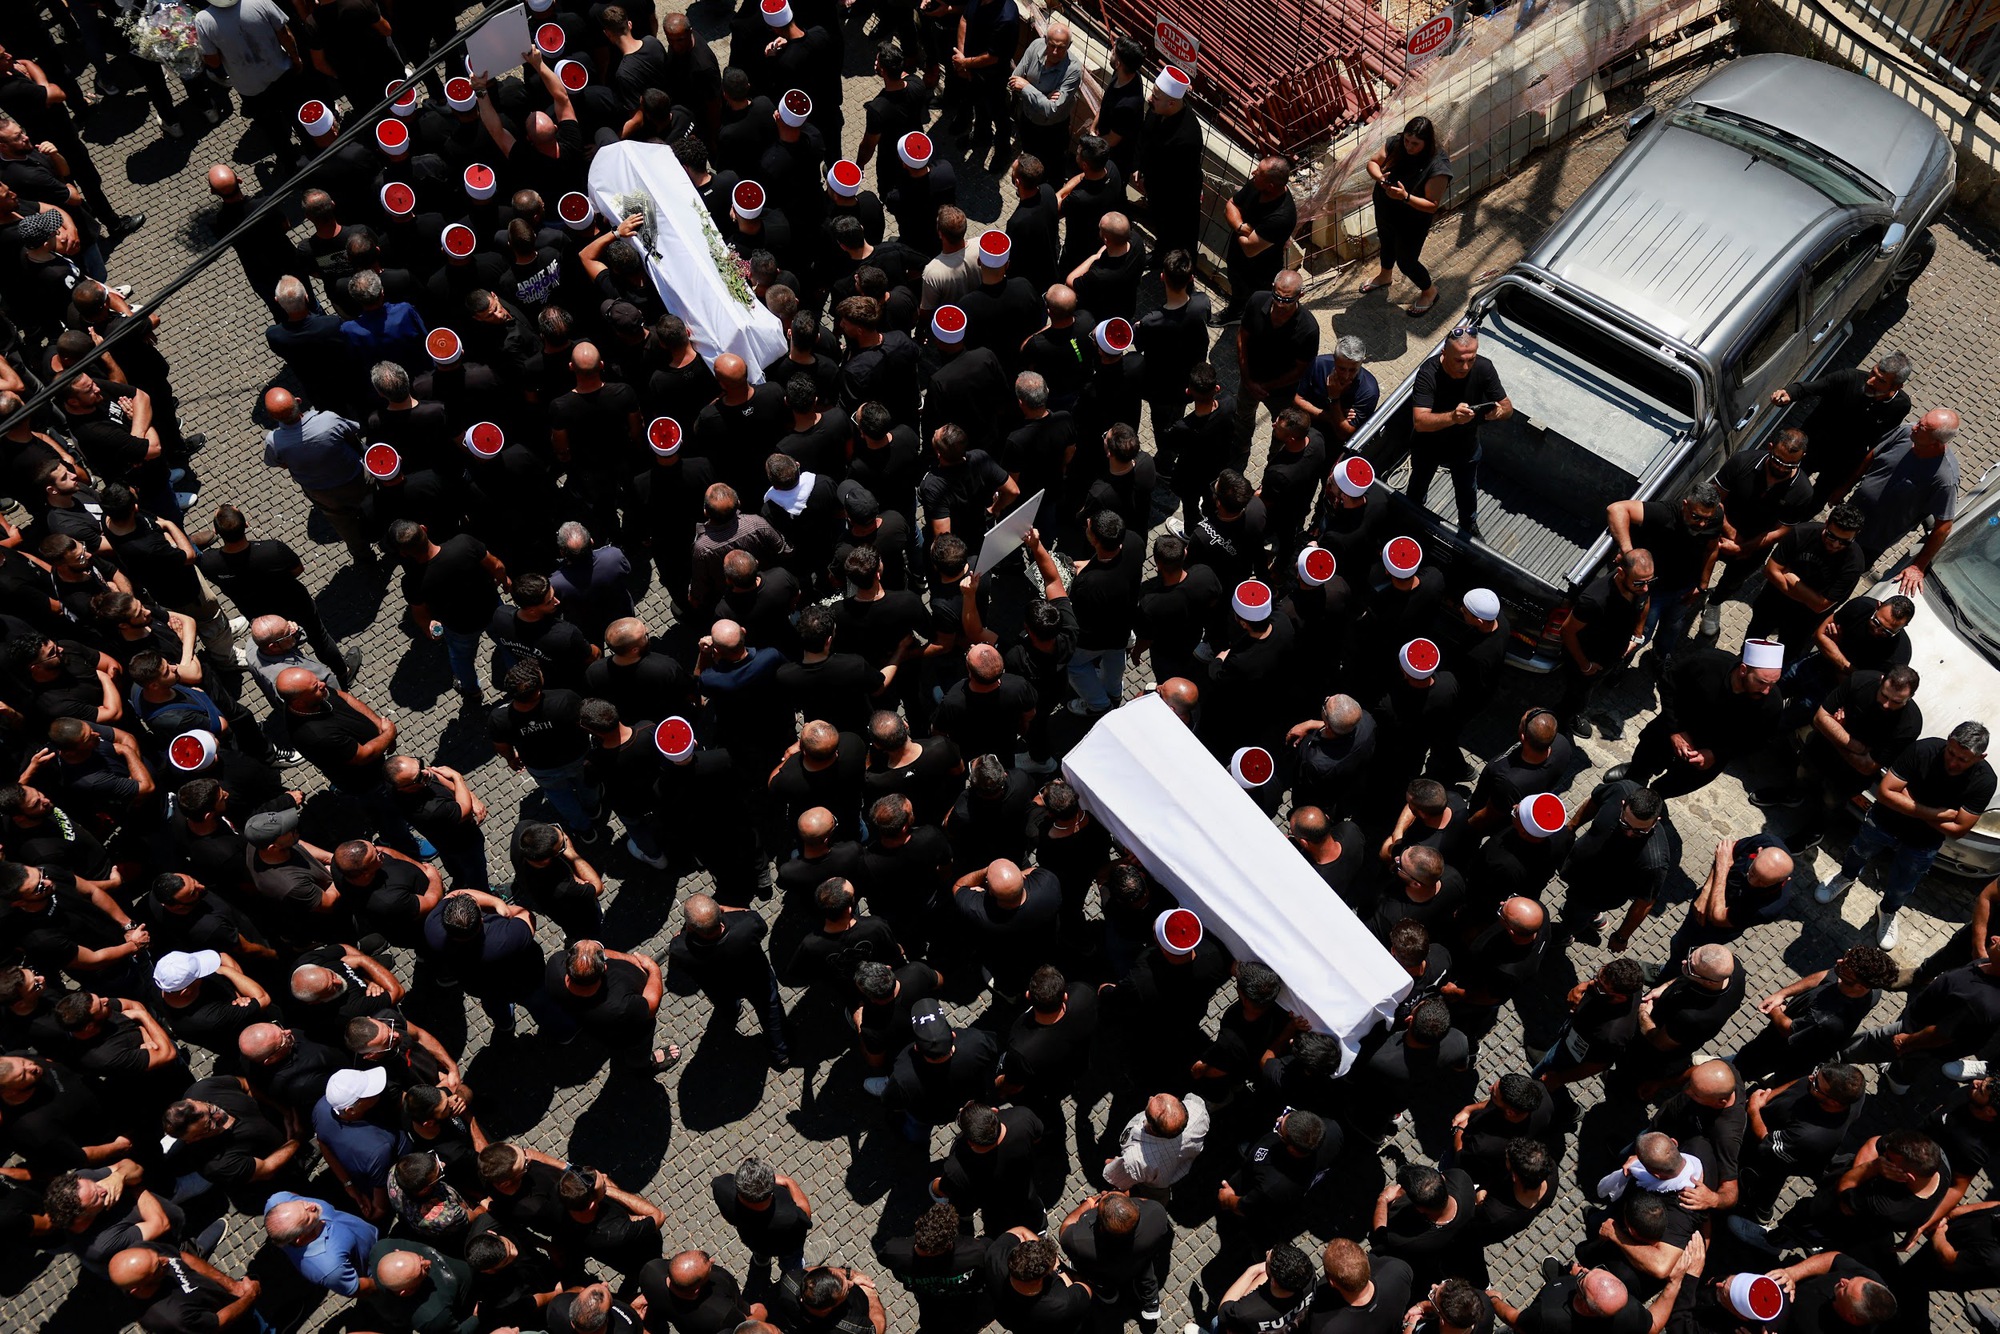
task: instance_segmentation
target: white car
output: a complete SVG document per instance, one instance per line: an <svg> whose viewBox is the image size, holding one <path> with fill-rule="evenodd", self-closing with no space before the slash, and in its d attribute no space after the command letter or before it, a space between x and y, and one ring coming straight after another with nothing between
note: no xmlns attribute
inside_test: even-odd
<svg viewBox="0 0 2000 1334"><path fill-rule="evenodd" d="M1908 630L1912 649L1911 664L1922 676L1917 699L1923 708L1926 735L1943 735L1963 721L1977 721L2000 733L2000 488L1977 494L1961 512L1914 600L1918 610ZM1987 809L1971 832L1942 846L1938 868L1983 879L2000 873L2000 805ZM1871 597L1888 597L1899 591L1892 578L1871 590Z"/></svg>

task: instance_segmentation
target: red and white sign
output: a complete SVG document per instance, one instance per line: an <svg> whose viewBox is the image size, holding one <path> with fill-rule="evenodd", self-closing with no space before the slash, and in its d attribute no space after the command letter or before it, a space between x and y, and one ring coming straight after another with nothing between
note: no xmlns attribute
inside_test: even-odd
<svg viewBox="0 0 2000 1334"><path fill-rule="evenodd" d="M1457 32L1460 21L1453 10L1446 10L1410 31L1405 42L1407 67L1414 67L1441 53L1448 48Z"/></svg>
<svg viewBox="0 0 2000 1334"><path fill-rule="evenodd" d="M1164 15L1156 15L1154 34L1156 49L1172 64L1191 76L1196 72L1199 44L1195 36Z"/></svg>

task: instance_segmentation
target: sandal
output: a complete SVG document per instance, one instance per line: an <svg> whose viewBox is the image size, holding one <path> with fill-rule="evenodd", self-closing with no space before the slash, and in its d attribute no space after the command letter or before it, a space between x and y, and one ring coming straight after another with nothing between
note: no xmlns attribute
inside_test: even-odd
<svg viewBox="0 0 2000 1334"><path fill-rule="evenodd" d="M1362 285L1357 292L1357 296L1363 296L1378 290L1384 290L1393 285L1393 277L1385 280L1378 280L1372 279Z"/></svg>
<svg viewBox="0 0 2000 1334"><path fill-rule="evenodd" d="M653 1055L653 1070L657 1073L669 1070L679 1063L682 1055L681 1047L670 1042L663 1051L656 1051Z"/></svg>
<svg viewBox="0 0 2000 1334"><path fill-rule="evenodd" d="M1406 315L1412 318L1418 318L1429 313L1437 303L1437 299L1433 299L1430 303L1419 306L1414 304L1406 308Z"/></svg>

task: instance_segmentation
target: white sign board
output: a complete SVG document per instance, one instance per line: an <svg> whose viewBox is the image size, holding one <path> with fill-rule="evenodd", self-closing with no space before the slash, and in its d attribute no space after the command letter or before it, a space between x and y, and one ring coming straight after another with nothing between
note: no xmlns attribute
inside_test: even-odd
<svg viewBox="0 0 2000 1334"><path fill-rule="evenodd" d="M973 573L983 576L996 566L1000 560L1021 546L1025 534L1034 524L1035 517L1039 514L1045 491L1038 491L1035 495L998 520L986 534Z"/></svg>
<svg viewBox="0 0 2000 1334"><path fill-rule="evenodd" d="M468 73L483 73L496 78L522 65L522 57L533 45L526 7L518 5L496 13L471 35L465 48Z"/></svg>
<svg viewBox="0 0 2000 1334"><path fill-rule="evenodd" d="M1460 11L1455 7L1438 14L1409 32L1405 40L1406 68L1414 68L1441 54L1451 46L1463 20Z"/></svg>
<svg viewBox="0 0 2000 1334"><path fill-rule="evenodd" d="M1192 78L1196 72L1199 45L1198 40L1193 34L1164 15L1156 15L1154 34L1156 48L1167 60Z"/></svg>

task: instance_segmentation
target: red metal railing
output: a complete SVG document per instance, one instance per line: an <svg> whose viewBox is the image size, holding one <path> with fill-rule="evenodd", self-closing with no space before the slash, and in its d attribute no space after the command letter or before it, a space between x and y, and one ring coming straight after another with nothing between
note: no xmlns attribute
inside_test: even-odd
<svg viewBox="0 0 2000 1334"><path fill-rule="evenodd" d="M1164 17L1196 37L1200 45L1194 97L1229 131L1257 150L1291 153L1373 116L1384 92L1400 84L1404 71L1402 37L1367 0L1106 0L1082 0L1114 35L1130 34L1152 50L1155 19Z"/></svg>

